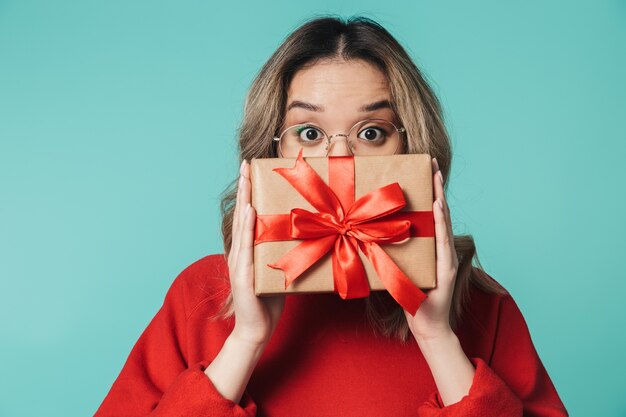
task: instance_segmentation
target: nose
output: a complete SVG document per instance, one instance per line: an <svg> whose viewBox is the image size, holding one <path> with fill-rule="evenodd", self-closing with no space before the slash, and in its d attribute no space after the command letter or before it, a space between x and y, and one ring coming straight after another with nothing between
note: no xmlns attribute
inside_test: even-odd
<svg viewBox="0 0 626 417"><path fill-rule="evenodd" d="M327 156L348 156L353 155L350 148L350 144L347 137L338 135L330 138L330 144L328 145Z"/></svg>

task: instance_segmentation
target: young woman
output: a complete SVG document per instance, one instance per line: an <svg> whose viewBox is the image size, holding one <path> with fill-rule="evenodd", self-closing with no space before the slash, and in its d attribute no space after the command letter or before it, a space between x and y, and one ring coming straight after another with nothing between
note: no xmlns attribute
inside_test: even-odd
<svg viewBox="0 0 626 417"><path fill-rule="evenodd" d="M508 292L479 267L472 236L453 236L450 213L445 196L445 180L450 171L451 149L438 100L406 52L386 30L370 19L354 18L347 21L329 17L312 19L293 32L270 58L255 79L247 97L240 135L241 166L239 179L222 201L224 253L206 256L189 266L173 281L162 306L134 346L124 366L95 415L99 417L116 416L562 416L568 415L535 349L523 316ZM333 293L264 297L255 296L253 286L253 252L256 209L252 208L249 162L252 158L295 157L301 148L306 156L323 156L408 153L429 153L432 157L437 283L414 315L402 309L386 291L373 291L369 297L343 300Z"/></svg>

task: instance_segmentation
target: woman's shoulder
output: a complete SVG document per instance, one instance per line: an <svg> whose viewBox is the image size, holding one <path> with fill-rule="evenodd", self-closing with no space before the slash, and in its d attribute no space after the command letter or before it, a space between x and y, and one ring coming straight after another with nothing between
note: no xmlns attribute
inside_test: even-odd
<svg viewBox="0 0 626 417"><path fill-rule="evenodd" d="M193 280L195 278L211 276L212 277L228 278L228 267L225 254L221 253L215 253L206 255L194 261L183 269L182 274L186 274L187 280Z"/></svg>
<svg viewBox="0 0 626 417"><path fill-rule="evenodd" d="M469 284L468 299L467 307L469 312L475 315L486 316L491 316L498 311L502 303L512 301L512 296L506 287L485 271L480 270L480 279L470 280Z"/></svg>
<svg viewBox="0 0 626 417"><path fill-rule="evenodd" d="M470 282L469 293L461 322L462 331L469 338L476 339L475 335L480 334L487 340L492 340L497 334L498 330L503 324L516 325L520 331L527 331L526 323L514 297L504 285L492 276L483 271L484 279L480 283Z"/></svg>
<svg viewBox="0 0 626 417"><path fill-rule="evenodd" d="M230 291L230 285L227 261L223 253L214 253L202 257L192 262L183 268L171 284L170 292L175 292L181 298L188 316L190 316L199 305L209 303L220 306L222 302L228 295Z"/></svg>
<svg viewBox="0 0 626 417"><path fill-rule="evenodd" d="M469 289L469 310L475 315L488 316L492 317L500 312L503 308L513 308L518 309L517 304L513 296L507 287L500 280L496 280L493 276L484 271L480 271L484 278L478 282L470 282Z"/></svg>

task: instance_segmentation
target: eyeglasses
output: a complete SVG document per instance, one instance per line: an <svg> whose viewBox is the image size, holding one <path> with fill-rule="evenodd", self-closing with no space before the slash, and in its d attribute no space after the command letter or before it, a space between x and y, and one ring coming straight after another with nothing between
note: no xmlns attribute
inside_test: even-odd
<svg viewBox="0 0 626 417"><path fill-rule="evenodd" d="M297 157L299 150L303 150L303 156L328 156L333 138L344 138L347 143L347 148L352 155L388 155L395 154L401 147L402 139L400 134L405 133L405 127L397 127L391 122L384 119L366 119L355 124L347 134L338 133L330 136L319 126L309 123L295 125L287 128L277 137L272 138L278 143L279 156L284 157Z"/></svg>

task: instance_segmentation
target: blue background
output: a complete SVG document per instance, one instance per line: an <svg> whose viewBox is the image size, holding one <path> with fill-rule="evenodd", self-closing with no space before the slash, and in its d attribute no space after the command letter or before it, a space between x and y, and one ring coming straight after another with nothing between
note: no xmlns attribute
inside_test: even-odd
<svg viewBox="0 0 626 417"><path fill-rule="evenodd" d="M626 416L623 386L626 364L621 354L626 350L624 292L625 173L626 55L626 5L625 1L481 2L368 1L316 2L314 6L291 1L210 4L206 1L4 1L0 1L0 416L76 416L93 414L118 374L132 346L160 306L171 282L182 269L202 256L222 251L219 229L219 193L237 174L235 137L245 94L253 77L286 35L314 13L363 14L381 22L408 50L440 96L455 149L449 194L455 232L473 234L485 269L510 290L526 317L535 345L571 415Z"/></svg>

